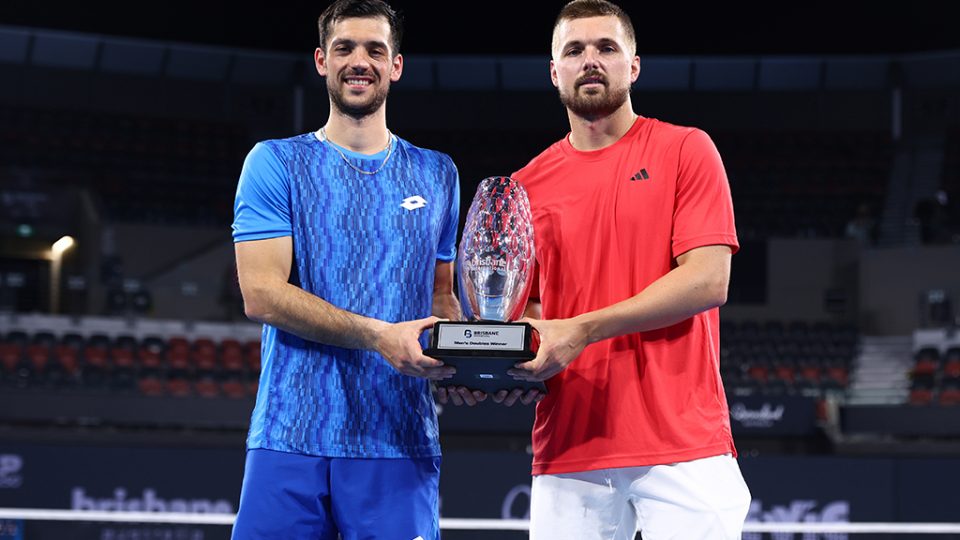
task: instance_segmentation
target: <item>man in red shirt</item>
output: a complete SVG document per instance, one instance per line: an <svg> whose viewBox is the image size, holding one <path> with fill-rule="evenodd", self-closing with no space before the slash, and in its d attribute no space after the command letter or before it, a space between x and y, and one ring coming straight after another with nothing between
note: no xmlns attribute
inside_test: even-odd
<svg viewBox="0 0 960 540"><path fill-rule="evenodd" d="M499 394L496 401L538 400L534 437L531 539L633 539L639 527L645 540L739 538L751 497L739 471L719 369L719 306L726 302L731 256L738 248L729 184L718 152L705 132L639 116L633 111L629 90L641 70L632 23L620 8L604 0L576 0L564 6L554 26L550 75L568 112L571 132L513 175L527 188L533 214L539 282L527 312L542 341L536 358L510 371L518 380L547 381L548 395Z"/></svg>

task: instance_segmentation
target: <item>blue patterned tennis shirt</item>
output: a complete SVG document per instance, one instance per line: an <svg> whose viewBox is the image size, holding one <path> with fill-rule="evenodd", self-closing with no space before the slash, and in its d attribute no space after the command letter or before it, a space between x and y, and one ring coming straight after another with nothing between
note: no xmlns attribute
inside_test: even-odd
<svg viewBox="0 0 960 540"><path fill-rule="evenodd" d="M290 236L294 246L290 283L344 310L389 322L414 320L431 315L436 261L453 261L459 210L458 173L450 157L442 153L419 148L398 137L381 153L371 156L354 153L309 134L258 143L246 158L237 189L233 235L235 242ZM378 352L346 349L310 341L266 324L262 334L262 371L247 443L247 447L330 457L369 458L418 458L440 455L437 420L427 380L399 374ZM383 166L376 174L361 174L356 169L374 171Z"/></svg>

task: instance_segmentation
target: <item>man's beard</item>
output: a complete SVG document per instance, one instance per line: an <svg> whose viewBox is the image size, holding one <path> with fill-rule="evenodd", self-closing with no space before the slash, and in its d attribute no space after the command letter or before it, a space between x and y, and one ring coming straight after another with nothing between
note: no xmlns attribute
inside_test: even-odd
<svg viewBox="0 0 960 540"><path fill-rule="evenodd" d="M389 89L389 85L377 87L372 97L367 102L358 102L350 103L345 99L342 87L342 82L338 79L334 83L332 78L328 78L327 87L334 108L341 113L356 119L361 119L374 113L382 107L387 97Z"/></svg>
<svg viewBox="0 0 960 540"><path fill-rule="evenodd" d="M561 89L559 93L560 99L564 106L578 116L586 118L600 118L608 116L617 110L627 101L629 93L629 87L613 88L606 86L604 92L593 95L584 95L579 92L579 85L575 85L572 95L565 92Z"/></svg>

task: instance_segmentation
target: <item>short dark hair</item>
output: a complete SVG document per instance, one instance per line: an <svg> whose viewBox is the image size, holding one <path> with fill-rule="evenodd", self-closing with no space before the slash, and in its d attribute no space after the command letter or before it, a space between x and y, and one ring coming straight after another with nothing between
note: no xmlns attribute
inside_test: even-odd
<svg viewBox="0 0 960 540"><path fill-rule="evenodd" d="M325 9L318 20L320 48L325 50L333 25L344 19L353 18L369 18L384 17L388 22L390 27L392 56L399 54L402 35L403 30L401 16L383 0L337 0Z"/></svg>
<svg viewBox="0 0 960 540"><path fill-rule="evenodd" d="M635 50L636 48L636 41L635 32L630 18L622 8L615 4L606 0L572 0L563 7L556 20L553 29L553 35L556 36L557 27L565 20L605 16L614 16L618 18L626 31L627 36Z"/></svg>

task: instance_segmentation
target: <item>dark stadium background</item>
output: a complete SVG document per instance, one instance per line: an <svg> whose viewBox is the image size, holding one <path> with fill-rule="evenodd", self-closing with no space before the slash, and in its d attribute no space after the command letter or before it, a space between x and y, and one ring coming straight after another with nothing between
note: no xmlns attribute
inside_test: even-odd
<svg viewBox="0 0 960 540"><path fill-rule="evenodd" d="M244 438L259 366L258 328L244 321L233 274L229 230L233 191L244 154L257 140L317 129L327 116L323 83L309 69L322 2L274 2L251 6L234 2L54 2L7 0L0 10L0 507L90 510L133 501L152 510L235 509L242 471ZM730 301L722 310L721 366L743 470L755 498L750 521L955 521L960 501L960 270L960 38L951 2L816 2L625 2L635 24L643 71L632 97L637 113L708 130L723 155L732 184L742 251L735 256ZM389 127L415 143L449 152L460 168L464 211L481 177L509 173L566 132L566 118L552 88L543 84L553 18L561 2L394 2L407 20L403 48L410 70L390 94ZM443 517L523 517L527 509L531 409L487 406L474 410L445 407L440 413L444 450ZM0 539L226 538L226 527L211 526L36 522L0 519ZM120 59L118 68L60 66L51 50L72 57L69 43L156 48L179 61L137 72L138 57ZM63 261L59 315L49 317L51 264L40 252L68 232L78 239ZM267 52L288 68L272 80L236 59ZM859 243L846 229L864 204L874 219L875 234ZM878 354L897 370L887 387L863 387ZM450 532L449 539L522 538L524 534ZM30 45L19 61L5 57L26 34ZM230 64L221 77L207 78L203 69L221 67ZM521 89L510 86L507 73L521 74Z"/></svg>
<svg viewBox="0 0 960 540"><path fill-rule="evenodd" d="M955 48L960 42L948 2L856 2L662 2L624 3L635 23L640 54L694 55L763 54L870 54L915 52ZM222 0L198 2L177 1L148 4L136 2L63 2L8 0L0 8L0 24L20 25L114 35L292 52L312 50L316 42L315 22L326 3L299 0L255 6ZM400 1L391 3L404 15L407 27L403 49L407 54L542 54L547 50L553 19L563 2L492 2L460 3L429 1Z"/></svg>

